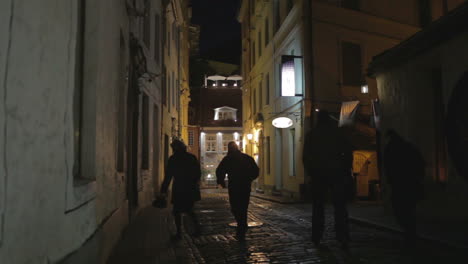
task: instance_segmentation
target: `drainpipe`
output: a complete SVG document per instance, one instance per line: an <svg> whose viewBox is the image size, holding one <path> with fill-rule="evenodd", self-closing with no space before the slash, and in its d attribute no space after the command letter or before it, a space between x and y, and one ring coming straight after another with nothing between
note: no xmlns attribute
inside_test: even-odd
<svg viewBox="0 0 468 264"><path fill-rule="evenodd" d="M305 88L304 94L302 112L310 111L302 115L304 119L303 122L301 142L304 142L306 134L312 126L314 114L313 108L314 109L313 101L315 98L313 60L313 43L312 12L312 5L310 0L302 0L302 22L304 27L303 38L303 49L304 53L303 55L304 59L303 60ZM303 199L309 196L309 179L304 170L304 181L303 185L300 189L301 194Z"/></svg>

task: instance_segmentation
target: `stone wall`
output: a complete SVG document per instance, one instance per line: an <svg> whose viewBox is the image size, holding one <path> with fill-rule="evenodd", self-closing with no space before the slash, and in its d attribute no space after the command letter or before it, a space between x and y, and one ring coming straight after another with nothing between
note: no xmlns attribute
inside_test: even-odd
<svg viewBox="0 0 468 264"><path fill-rule="evenodd" d="M419 214L436 219L468 219L467 210L460 210L459 205L468 203L468 182L458 174L447 155L447 180L441 184L436 181L435 143L435 133L434 100L438 99L442 101L445 115L448 101L457 83L468 68L468 53L464 51L468 41L467 34L461 35L410 60L402 65L393 68L377 76L378 89L382 107L382 131L392 127L405 138L417 146L423 154L426 164L425 192L426 196L419 209ZM433 74L436 69L440 69L441 77L441 83L433 83ZM441 86L442 92L442 98L435 99L434 89Z"/></svg>

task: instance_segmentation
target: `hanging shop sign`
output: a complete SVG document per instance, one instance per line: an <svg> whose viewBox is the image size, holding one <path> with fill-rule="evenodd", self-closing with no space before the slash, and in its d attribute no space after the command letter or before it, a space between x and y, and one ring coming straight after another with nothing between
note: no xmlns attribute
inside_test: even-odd
<svg viewBox="0 0 468 264"><path fill-rule="evenodd" d="M282 70L281 81L282 79L281 86L281 95L284 96L295 96L295 68L294 57L287 56L283 56L282 59Z"/></svg>
<svg viewBox="0 0 468 264"><path fill-rule="evenodd" d="M293 124L293 120L287 117L279 117L274 119L273 118L272 124L274 127L279 128L288 128L292 126Z"/></svg>

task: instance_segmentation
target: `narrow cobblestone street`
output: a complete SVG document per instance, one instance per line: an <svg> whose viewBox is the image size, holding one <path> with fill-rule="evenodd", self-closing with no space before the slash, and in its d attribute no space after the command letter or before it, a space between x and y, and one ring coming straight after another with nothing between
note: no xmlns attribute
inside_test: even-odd
<svg viewBox="0 0 468 264"><path fill-rule="evenodd" d="M249 212L249 221L256 221L263 222L263 226L250 228L246 238L246 242L242 243L235 239L235 229L227 225L235 220L230 213L227 194L223 191L211 190L203 194L203 199L196 205L196 210L203 228L201 236L196 238L190 236L192 227L186 222L186 232L181 242L171 242L168 235L160 236L164 241L148 244L151 239L155 240L155 237L148 239L148 234L158 235L153 231L174 233L174 228L171 222L172 218L165 218L169 227L167 231L153 226L164 222L145 221L138 224L139 228L147 237L139 239L131 234L125 243L131 248L121 247L108 264L127 263L298 263L381 263L385 264L402 263L468 263L467 253L460 250L448 248L424 241L419 241L416 252L409 252L403 248L403 241L398 233L383 231L351 223L351 235L352 239L349 252L345 252L340 249L334 238L331 212L328 210L327 228L324 241L325 249L316 249L311 241L311 204L279 204L252 197ZM146 257L138 262L131 261L133 254L142 256L142 251ZM153 213L160 210L149 208ZM139 240L140 245L136 246L135 240ZM168 250L163 247L173 247ZM166 216L169 210L165 209ZM150 247L157 247L157 250Z"/></svg>

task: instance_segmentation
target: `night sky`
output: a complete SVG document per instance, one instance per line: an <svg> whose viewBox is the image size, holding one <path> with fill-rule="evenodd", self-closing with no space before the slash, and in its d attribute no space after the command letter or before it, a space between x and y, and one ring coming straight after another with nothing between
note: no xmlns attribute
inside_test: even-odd
<svg viewBox="0 0 468 264"><path fill-rule="evenodd" d="M200 55L206 58L230 63L239 64L241 53L241 27L237 20L237 16L240 4L240 0L192 0L193 14L191 23L200 25L201 29L200 38Z"/></svg>

